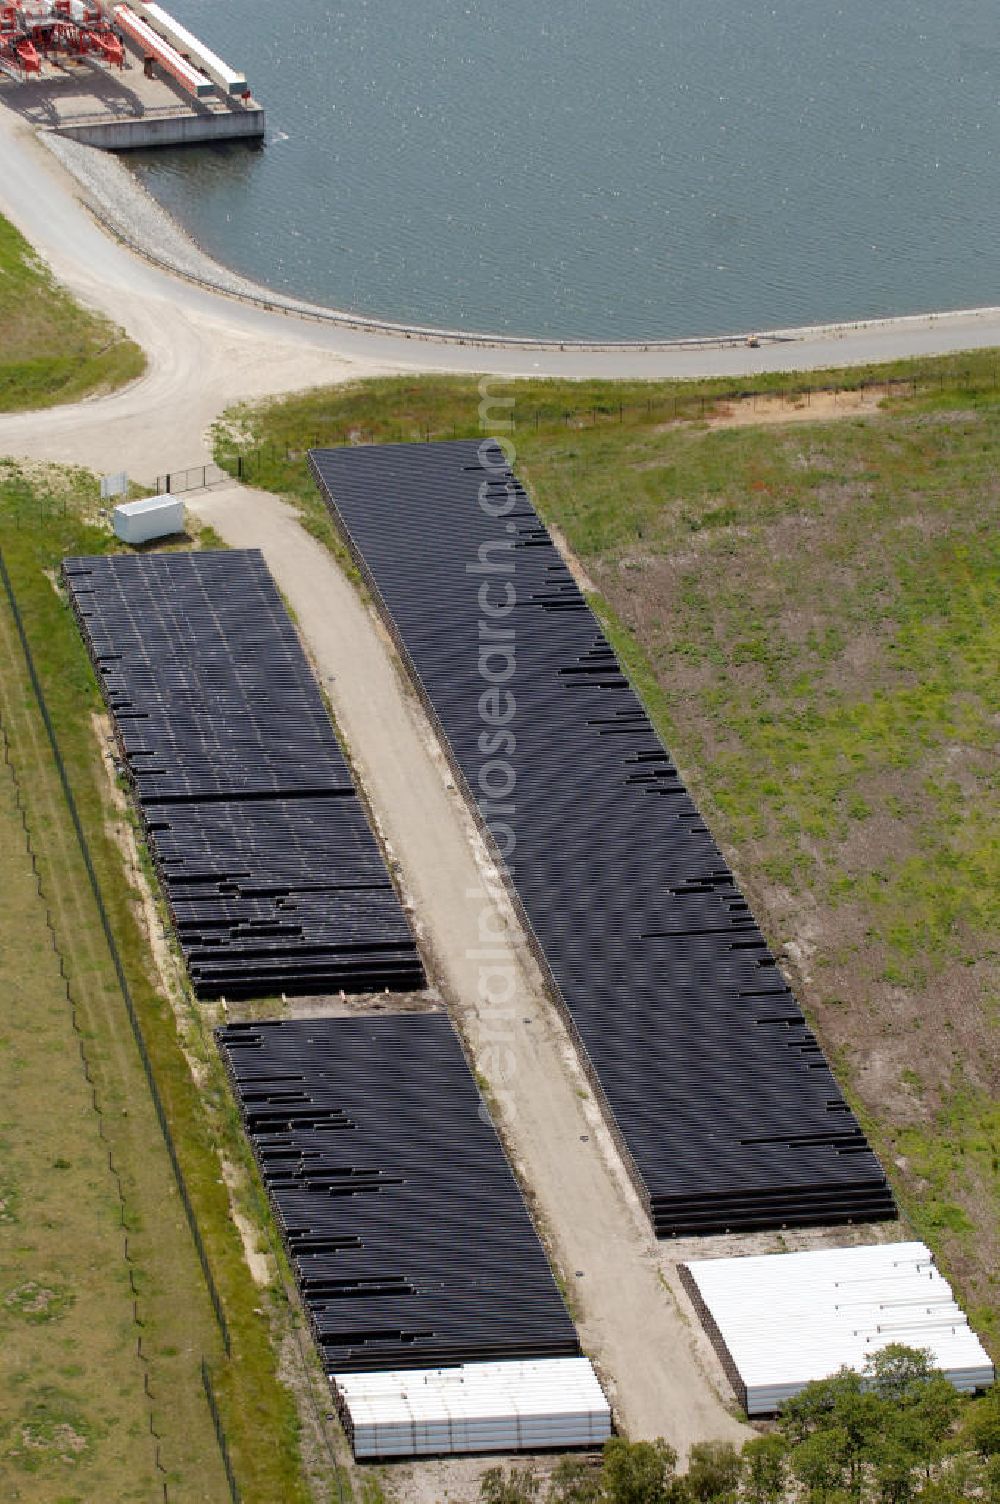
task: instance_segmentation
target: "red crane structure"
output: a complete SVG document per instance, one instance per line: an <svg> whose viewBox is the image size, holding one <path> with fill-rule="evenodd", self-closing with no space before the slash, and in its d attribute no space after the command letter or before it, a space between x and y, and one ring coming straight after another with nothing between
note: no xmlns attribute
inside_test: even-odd
<svg viewBox="0 0 1000 1504"><path fill-rule="evenodd" d="M125 57L122 37L112 19L97 0L18 0L14 5L0 5L0 73L20 82L42 71L43 62L58 56L79 57L88 56L112 66L124 67Z"/></svg>

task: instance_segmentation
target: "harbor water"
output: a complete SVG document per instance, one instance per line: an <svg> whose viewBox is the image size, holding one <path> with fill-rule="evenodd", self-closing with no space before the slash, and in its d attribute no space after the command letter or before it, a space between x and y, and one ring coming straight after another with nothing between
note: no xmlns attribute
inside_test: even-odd
<svg viewBox="0 0 1000 1504"><path fill-rule="evenodd" d="M1000 34L994 0L914 0L873 6L869 0L636 0L297 0L170 0L169 9L245 74L268 111L268 143L130 154L126 159L149 190L216 259L271 287L364 314L447 327L571 338L674 337L1000 303Z"/></svg>

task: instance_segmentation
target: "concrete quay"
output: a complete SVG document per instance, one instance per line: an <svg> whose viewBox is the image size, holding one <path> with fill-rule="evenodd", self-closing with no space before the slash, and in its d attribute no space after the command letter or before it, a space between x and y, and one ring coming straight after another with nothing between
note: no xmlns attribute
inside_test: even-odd
<svg viewBox="0 0 1000 1504"><path fill-rule="evenodd" d="M193 99L155 63L152 78L145 75L142 53L126 38L124 69L111 68L91 57L48 57L41 74L20 82L0 78L0 101L39 130L56 132L87 145L113 151L235 140L262 141L266 126L265 109L254 99L213 93L206 98Z"/></svg>

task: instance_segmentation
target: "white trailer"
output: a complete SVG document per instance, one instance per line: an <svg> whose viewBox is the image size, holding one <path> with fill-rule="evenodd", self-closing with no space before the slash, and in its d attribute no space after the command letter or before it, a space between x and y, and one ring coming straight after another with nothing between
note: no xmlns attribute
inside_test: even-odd
<svg viewBox="0 0 1000 1504"><path fill-rule="evenodd" d="M116 506L113 513L113 529L116 536L122 541L131 545L136 545L184 532L184 512L181 500L168 494L161 494Z"/></svg>

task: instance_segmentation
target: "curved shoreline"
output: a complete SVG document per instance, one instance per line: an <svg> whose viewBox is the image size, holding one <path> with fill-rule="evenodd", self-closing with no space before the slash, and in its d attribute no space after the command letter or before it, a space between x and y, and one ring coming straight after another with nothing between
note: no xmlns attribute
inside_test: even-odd
<svg viewBox="0 0 1000 1504"><path fill-rule="evenodd" d="M751 337L762 347L818 339L840 339L868 332L928 328L960 321L1000 320L1000 305L880 317L723 334L642 340L595 340L506 335L412 324L358 314L299 299L257 284L217 262L203 250L115 156L43 130L37 137L83 189L85 206L107 233L152 265L203 289L272 312L363 333L438 344L509 351L555 351L567 353L638 353L695 351L705 349L748 348Z"/></svg>

